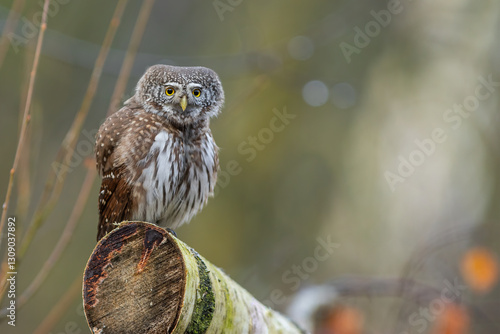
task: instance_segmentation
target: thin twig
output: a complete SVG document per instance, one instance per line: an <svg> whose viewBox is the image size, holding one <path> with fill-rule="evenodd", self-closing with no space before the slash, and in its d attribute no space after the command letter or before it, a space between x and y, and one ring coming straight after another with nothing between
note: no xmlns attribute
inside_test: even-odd
<svg viewBox="0 0 500 334"><path fill-rule="evenodd" d="M128 0L120 0L116 7L101 48L93 69L87 90L81 105L56 157L52 165L59 164L62 166L69 166L70 160L72 156L84 122L87 116L94 98L102 72L104 64L119 25L126 5ZM41 225L52 211L59 200L67 173L67 169L63 167L58 172L53 169L49 175L40 202L32 220L24 236L19 249L18 254L19 259L23 258L36 232Z"/></svg>
<svg viewBox="0 0 500 334"><path fill-rule="evenodd" d="M25 0L15 0L12 4L10 11L3 29L2 34L0 41L0 68L1 68L9 47L9 42L8 35L12 33L16 27L17 23L25 4Z"/></svg>
<svg viewBox="0 0 500 334"><path fill-rule="evenodd" d="M47 259L34 279L18 298L16 305L16 309L23 307L26 303L38 289L44 281L54 266L60 258L72 237L73 233L82 214L88 199L97 173L94 168L89 168L74 207L62 234L48 259ZM7 309L3 309L0 313L0 317L4 317L7 313Z"/></svg>
<svg viewBox="0 0 500 334"><path fill-rule="evenodd" d="M127 83L130 75L137 51L139 46L155 0L144 0L142 5L131 37L126 55L123 62L111 100L107 115L110 115L115 112L126 88Z"/></svg>
<svg viewBox="0 0 500 334"><path fill-rule="evenodd" d="M59 259L62 253L71 239L73 231L80 217L90 192L91 187L97 175L95 168L89 168L81 190L72 213L63 233L56 246L38 274L28 287L22 294L18 300L16 309L20 309L39 288L55 264ZM137 50L135 47L139 45L144 29L149 17L154 0L145 0L143 4L130 42L127 51L126 60L133 64ZM120 72L118 82L127 81L130 72L125 70ZM122 94L126 86L126 82L121 86L122 91L117 90L115 85L115 92ZM8 310L4 309L0 311L0 317L4 316Z"/></svg>
<svg viewBox="0 0 500 334"><path fill-rule="evenodd" d="M378 278L355 276L343 276L329 282L335 289L339 296L350 297L362 296L365 297L398 297L410 300L420 305L428 305L429 301L440 295L441 291L436 288L414 280L406 278ZM402 291L402 287L405 287L405 291Z"/></svg>
<svg viewBox="0 0 500 334"><path fill-rule="evenodd" d="M23 121L21 127L19 139L17 148L12 168L11 168L7 190L3 207L2 215L0 221L0 247L3 239L3 230L7 215L14 180L14 176L21 154L26 134L26 131L30 116L29 112L30 110L33 93L34 85L36 77L43 40L46 28L47 28L47 11L50 0L45 0L44 4L40 30L36 47L32 69L30 76L27 98L23 115Z"/></svg>
<svg viewBox="0 0 500 334"><path fill-rule="evenodd" d="M470 227L457 228L452 226L444 231L437 233L433 238L425 240L422 246L416 249L411 255L405 266L403 268L401 276L405 278L411 278L417 275L424 265L426 260L430 258L441 249L455 242L467 242L470 238L472 231Z"/></svg>
<svg viewBox="0 0 500 334"><path fill-rule="evenodd" d="M74 280L71 285L64 294L54 306L49 313L45 318L39 325L33 333L36 334L45 334L50 332L62 317L66 313L68 309L77 297L81 296L82 286L82 278L79 274Z"/></svg>
<svg viewBox="0 0 500 334"><path fill-rule="evenodd" d="M26 222L32 192L31 187L30 166L31 154L37 150L33 150L33 139L34 129L36 129L36 123L35 125L37 109L33 108L31 112L30 125L27 130L23 152L20 159L17 172L17 205L14 207L11 206L12 210L16 213L16 220L20 222ZM23 119L23 115L24 107L27 95L27 89L29 85L29 78L25 77L21 86L21 92L19 102L19 127L21 126ZM29 71L34 54L34 44L33 47L26 47L25 50L24 64L25 74ZM19 224L16 233L18 236L22 235L23 224Z"/></svg>
<svg viewBox="0 0 500 334"><path fill-rule="evenodd" d="M41 224L56 205L64 182L60 182L57 189L53 189L57 175L54 173L48 176L48 180L45 186L44 194L35 213L34 218L25 234L17 255L17 263L19 264L27 249L30 244L35 233ZM124 10L126 4L128 0L120 0L116 7L105 37L99 54L96 60L87 91L81 107L78 113L85 113L89 112L84 109L84 105L90 106L92 100L99 80L102 72L102 68L116 31L120 23ZM7 271L7 256L0 267L0 276L3 277ZM5 280L0 283L0 302L6 292L6 282ZM76 122L76 118L69 132L74 131L74 127ZM47 201L51 193L53 194L47 204ZM60 152L66 152L61 148ZM95 85L95 89L90 87ZM47 196L47 200L43 199ZM76 116L77 120L80 117Z"/></svg>

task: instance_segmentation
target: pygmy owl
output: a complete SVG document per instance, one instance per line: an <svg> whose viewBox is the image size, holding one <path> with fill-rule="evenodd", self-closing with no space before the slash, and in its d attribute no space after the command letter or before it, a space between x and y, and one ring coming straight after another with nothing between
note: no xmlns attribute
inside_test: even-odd
<svg viewBox="0 0 500 334"><path fill-rule="evenodd" d="M127 100L121 109L106 119L97 133L96 148L96 162L102 181L99 198L99 220L97 240L115 228L117 224L125 220L137 220L150 222L173 229L190 220L205 204L209 196L212 196L217 176L218 164L218 148L212 136L209 126L210 118L218 115L224 102L224 92L220 81L215 71L202 67L181 67L162 65L156 65L149 68L138 82L134 96Z"/></svg>

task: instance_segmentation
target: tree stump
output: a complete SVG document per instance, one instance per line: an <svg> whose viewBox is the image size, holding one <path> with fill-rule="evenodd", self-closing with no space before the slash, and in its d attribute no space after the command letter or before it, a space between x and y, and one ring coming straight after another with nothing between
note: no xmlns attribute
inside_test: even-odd
<svg viewBox="0 0 500 334"><path fill-rule="evenodd" d="M93 333L257 333L305 333L292 322L282 315L263 305L219 269L206 260L191 248L162 228L152 224L141 222L125 222L98 242L85 268L83 292L84 306L88 324Z"/></svg>

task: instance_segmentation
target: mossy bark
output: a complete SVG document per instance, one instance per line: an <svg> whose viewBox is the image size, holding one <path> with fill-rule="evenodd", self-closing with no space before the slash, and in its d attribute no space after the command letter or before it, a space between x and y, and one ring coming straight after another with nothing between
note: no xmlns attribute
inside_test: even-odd
<svg viewBox="0 0 500 334"><path fill-rule="evenodd" d="M85 270L83 292L85 312L89 326L93 333L241 333L304 333L295 324L282 315L263 305L219 269L177 238L158 226L142 222L126 222L105 237L98 243L89 260Z"/></svg>

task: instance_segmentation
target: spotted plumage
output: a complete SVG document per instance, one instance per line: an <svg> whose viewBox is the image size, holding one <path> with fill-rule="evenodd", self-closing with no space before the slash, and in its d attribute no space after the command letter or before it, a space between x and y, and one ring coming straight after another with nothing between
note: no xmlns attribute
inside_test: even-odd
<svg viewBox="0 0 500 334"><path fill-rule="evenodd" d="M99 211L98 240L124 220L140 220L158 224L173 229L190 220L205 204L209 196L213 194L218 168L218 148L215 143L209 127L209 120L220 112L224 99L223 89L216 73L209 69L201 67L178 67L163 65L156 65L149 68L137 84L135 95L124 103L123 108L107 118L100 128L96 140L96 156L97 168L102 178L102 182L99 197Z"/></svg>

